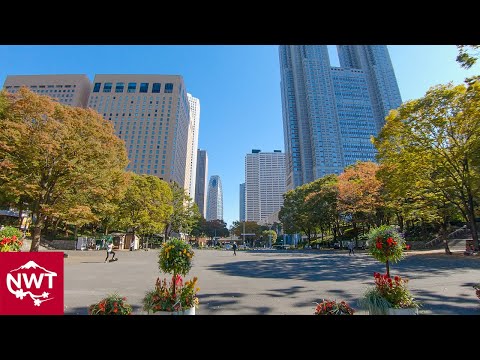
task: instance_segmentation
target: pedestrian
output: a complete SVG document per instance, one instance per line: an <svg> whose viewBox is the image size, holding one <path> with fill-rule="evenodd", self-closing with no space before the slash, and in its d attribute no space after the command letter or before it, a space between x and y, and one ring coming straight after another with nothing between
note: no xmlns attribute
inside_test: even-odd
<svg viewBox="0 0 480 360"><path fill-rule="evenodd" d="M233 247L234 256L236 256L236 252L237 246L236 242L234 241L232 248Z"/></svg>
<svg viewBox="0 0 480 360"><path fill-rule="evenodd" d="M351 241L350 242L348 246L349 251L349 255L353 255L351 254L355 255L354 250L354 244L353 240Z"/></svg>
<svg viewBox="0 0 480 360"><path fill-rule="evenodd" d="M134 250L134 246L135 244L134 240L132 240L130 246L130 251L133 251Z"/></svg>
<svg viewBox="0 0 480 360"><path fill-rule="evenodd" d="M114 255L112 256L112 260L115 260L115 252L113 250L113 242L108 242L107 247L107 255L105 260L105 264L107 262L110 254Z"/></svg>

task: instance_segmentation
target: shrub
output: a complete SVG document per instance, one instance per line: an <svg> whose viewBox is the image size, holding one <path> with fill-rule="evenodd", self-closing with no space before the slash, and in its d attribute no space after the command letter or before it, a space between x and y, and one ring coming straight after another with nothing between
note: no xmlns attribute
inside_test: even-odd
<svg viewBox="0 0 480 360"><path fill-rule="evenodd" d="M161 271L165 273L169 273L174 275L179 274L185 276L190 271L192 264L192 260L194 253L191 245L181 239L173 238L163 244L160 250L158 263Z"/></svg>

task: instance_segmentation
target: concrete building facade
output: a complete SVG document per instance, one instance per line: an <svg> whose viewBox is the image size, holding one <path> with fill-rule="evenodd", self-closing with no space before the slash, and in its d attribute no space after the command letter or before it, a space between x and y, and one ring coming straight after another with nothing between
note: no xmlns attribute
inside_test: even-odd
<svg viewBox="0 0 480 360"><path fill-rule="evenodd" d="M274 150L274 152L262 152L259 150L252 150L252 153L246 155L245 160L245 221L265 222L271 215L280 210L283 204L283 195L285 192L285 154L278 150Z"/></svg>
<svg viewBox="0 0 480 360"><path fill-rule="evenodd" d="M8 75L5 80L4 87L8 92L13 93L17 92L21 86L26 86L32 91L41 95L47 95L66 105L86 108L92 85L89 79L86 75L66 74L68 75Z"/></svg>

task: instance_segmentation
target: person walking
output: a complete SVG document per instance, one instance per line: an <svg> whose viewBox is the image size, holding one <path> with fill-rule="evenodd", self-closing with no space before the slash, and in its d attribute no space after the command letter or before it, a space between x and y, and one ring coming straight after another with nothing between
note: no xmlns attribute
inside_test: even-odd
<svg viewBox="0 0 480 360"><path fill-rule="evenodd" d="M232 248L233 246L233 250L234 256L236 256L236 252L237 246L236 242L234 241Z"/></svg>
<svg viewBox="0 0 480 360"><path fill-rule="evenodd" d="M107 262L110 254L114 255L112 256L112 260L115 260L115 252L113 250L113 242L109 242L107 245L107 255L105 260L105 264Z"/></svg>
<svg viewBox="0 0 480 360"><path fill-rule="evenodd" d="M349 255L353 255L351 254L355 255L354 250L354 244L353 240L351 241L350 242L348 246L349 251Z"/></svg>

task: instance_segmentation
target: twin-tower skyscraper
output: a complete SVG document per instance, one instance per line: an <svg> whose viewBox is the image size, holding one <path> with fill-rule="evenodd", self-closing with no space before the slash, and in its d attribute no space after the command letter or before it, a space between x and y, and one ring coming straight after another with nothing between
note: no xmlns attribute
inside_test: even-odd
<svg viewBox="0 0 480 360"><path fill-rule="evenodd" d="M389 111L400 106L402 101L392 65L386 45L337 45L340 67L331 66L327 45L281 45L279 49L281 80L281 90L286 162L286 191L329 174L340 174L345 167L358 161L375 161L376 152L370 140L371 136L376 136L383 126Z"/></svg>

